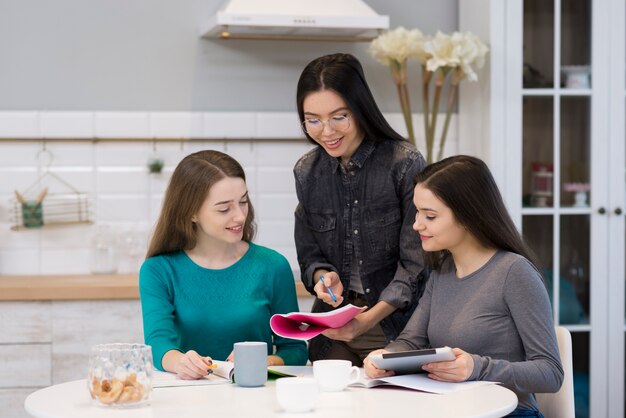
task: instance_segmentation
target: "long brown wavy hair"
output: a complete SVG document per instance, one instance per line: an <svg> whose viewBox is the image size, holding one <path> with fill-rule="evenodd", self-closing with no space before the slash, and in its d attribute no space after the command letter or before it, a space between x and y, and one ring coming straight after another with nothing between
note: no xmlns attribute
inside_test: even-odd
<svg viewBox="0 0 626 418"><path fill-rule="evenodd" d="M516 228L507 210L496 183L487 165L480 159L465 155L456 155L432 164L416 175L413 181L416 185L420 184L431 192L447 206L451 209L457 221L462 225L484 246L504 250L518 254L526 258L539 270L539 265L533 251L529 248ZM435 270L439 269L446 258L451 254L446 250L425 253L427 262Z"/></svg>
<svg viewBox="0 0 626 418"><path fill-rule="evenodd" d="M149 245L146 258L177 251L193 249L196 245L197 228L191 219L199 210L213 185L226 177L246 179L244 171L240 164L234 159L228 155L218 151L208 150L194 153L187 156L180 162L174 171L165 194L162 209ZM243 230L243 240L249 242L253 240L256 230L254 219L254 211L251 203L248 198L248 213Z"/></svg>

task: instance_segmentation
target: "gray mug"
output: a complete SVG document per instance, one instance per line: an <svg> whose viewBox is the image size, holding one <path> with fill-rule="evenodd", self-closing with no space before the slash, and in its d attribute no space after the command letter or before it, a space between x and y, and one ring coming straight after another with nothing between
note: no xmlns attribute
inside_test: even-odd
<svg viewBox="0 0 626 418"><path fill-rule="evenodd" d="M256 387L263 386L267 380L267 356L268 354L266 342L239 342L234 344L234 371L235 381L239 386L246 387Z"/></svg>

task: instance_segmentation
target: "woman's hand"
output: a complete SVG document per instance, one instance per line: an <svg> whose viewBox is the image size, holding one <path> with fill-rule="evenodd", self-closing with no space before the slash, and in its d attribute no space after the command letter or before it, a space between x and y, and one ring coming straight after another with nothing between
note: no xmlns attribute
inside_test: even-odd
<svg viewBox="0 0 626 418"><path fill-rule="evenodd" d="M212 363L212 359L209 357L203 357L193 350L190 350L185 353L179 353L181 354L176 363L174 369L176 374L182 379L190 380L194 379L198 379L210 374L210 367Z"/></svg>
<svg viewBox="0 0 626 418"><path fill-rule="evenodd" d="M438 381L453 382L461 382L467 380L472 374L474 367L474 362L472 356L466 352L458 348L453 348L453 352L455 355L455 360L430 363L421 367L429 373L428 377Z"/></svg>
<svg viewBox="0 0 626 418"><path fill-rule="evenodd" d="M314 287L314 291L316 292L318 299L320 299L324 302L334 307L339 306L343 301L343 286L337 273L335 272L329 272L322 274L316 273L318 281ZM333 301L329 291L328 291L327 287L331 289L337 300ZM324 280L324 284L320 278L323 274Z"/></svg>
<svg viewBox="0 0 626 418"><path fill-rule="evenodd" d="M390 352L384 349L380 349L372 352L364 359L364 369L367 376L371 378L378 378L392 376L395 374L393 371L383 370L384 369L379 369L371 362L370 356L377 354L382 354Z"/></svg>
<svg viewBox="0 0 626 418"><path fill-rule="evenodd" d="M371 322L367 311L360 314L355 317L342 327L338 328L326 330L321 334L332 340L347 341L351 341L353 340L367 331L373 326Z"/></svg>

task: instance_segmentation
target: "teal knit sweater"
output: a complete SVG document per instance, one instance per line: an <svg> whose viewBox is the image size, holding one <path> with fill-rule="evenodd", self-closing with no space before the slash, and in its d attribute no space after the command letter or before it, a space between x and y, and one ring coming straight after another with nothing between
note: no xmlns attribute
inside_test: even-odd
<svg viewBox="0 0 626 418"><path fill-rule="evenodd" d="M139 281L145 343L152 346L154 365L162 370L162 359L165 353L172 349L184 352L192 349L204 356L210 356L217 360L225 360L232 350L234 342L247 341L265 341L268 345L268 354L274 354L282 358L286 365L304 365L307 360L307 349L304 342L280 337L272 333L268 322L273 314L298 311L294 278L287 260L276 251L251 243L245 255L232 266L219 270L206 269L196 264L182 251L151 257L144 262L140 270Z"/></svg>

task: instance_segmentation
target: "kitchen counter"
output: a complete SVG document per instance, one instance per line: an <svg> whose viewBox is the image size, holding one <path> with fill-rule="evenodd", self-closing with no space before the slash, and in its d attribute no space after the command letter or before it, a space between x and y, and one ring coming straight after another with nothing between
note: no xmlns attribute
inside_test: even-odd
<svg viewBox="0 0 626 418"><path fill-rule="evenodd" d="M55 300L99 300L122 299L139 299L138 282L138 276L133 274L95 275L85 274L87 275L32 275L0 276L0 301L32 301ZM311 297L299 280L296 283L297 297Z"/></svg>

